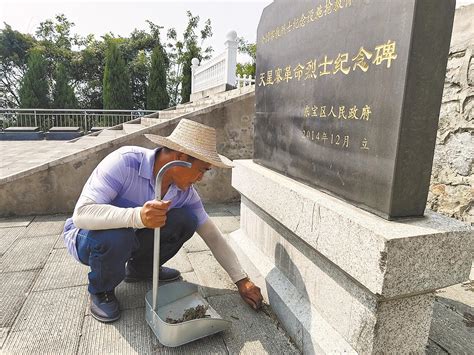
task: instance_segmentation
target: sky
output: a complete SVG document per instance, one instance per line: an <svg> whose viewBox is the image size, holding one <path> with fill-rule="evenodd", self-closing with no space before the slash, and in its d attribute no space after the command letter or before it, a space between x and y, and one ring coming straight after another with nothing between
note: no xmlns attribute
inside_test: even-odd
<svg viewBox="0 0 474 355"><path fill-rule="evenodd" d="M235 30L239 36L244 38L250 42L255 42L257 27L263 8L270 4L273 0L242 0L238 1L220 0L209 1L189 0L185 1L179 0L172 1L156 0L120 1L104 0L100 1L82 0L56 0L50 1L0 0L0 28L4 28L4 22L10 25L14 29L24 33L34 33L40 22L53 17L57 14L65 14L69 21L75 23L74 32L82 35L95 34L97 38L106 33L111 32L117 35L128 36L135 28L142 29L148 28L145 21L149 20L164 27L163 35L172 26L181 34L187 22L186 17L186 10L190 10L195 15L200 15L202 25L206 19L210 18L213 30L213 36L203 44L214 47L214 54L218 54L223 51L226 34L231 30ZM474 0L457 0L457 7L474 3ZM240 56L237 61L246 61L246 57Z"/></svg>

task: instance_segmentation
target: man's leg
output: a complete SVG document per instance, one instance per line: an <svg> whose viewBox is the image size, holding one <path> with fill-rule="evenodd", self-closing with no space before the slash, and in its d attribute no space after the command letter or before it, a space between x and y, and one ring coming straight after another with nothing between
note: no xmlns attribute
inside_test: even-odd
<svg viewBox="0 0 474 355"><path fill-rule="evenodd" d="M88 289L91 296L91 313L97 319L105 322L109 322L118 319L120 314L118 302L114 294L114 288L125 278L125 263L130 257L132 253L138 246L138 241L132 228L124 229L102 230L94 231L84 230L80 230L77 237L76 244L79 258L82 263L90 266L91 270L88 275L89 281Z"/></svg>
<svg viewBox="0 0 474 355"><path fill-rule="evenodd" d="M167 214L167 218L166 225L160 229L160 266L172 258L179 250L186 241L190 239L195 232L197 227L197 219L195 215L186 208L171 209ZM127 265L127 274L125 280L127 282L133 282L145 279L151 279L153 272L153 259L154 229L140 229L136 233L139 244L139 248L132 253L132 258ZM180 276L178 271L171 269L162 267L160 270L160 280L172 280Z"/></svg>

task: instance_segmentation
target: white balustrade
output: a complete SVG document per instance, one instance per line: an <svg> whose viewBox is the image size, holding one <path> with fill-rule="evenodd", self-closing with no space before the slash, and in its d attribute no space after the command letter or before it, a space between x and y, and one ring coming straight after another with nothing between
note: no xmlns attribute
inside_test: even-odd
<svg viewBox="0 0 474 355"><path fill-rule="evenodd" d="M237 74L236 81L236 85L235 83L236 88L242 88L240 87L250 86L255 84L255 79L250 75L247 76L247 75L240 76L240 74Z"/></svg>
<svg viewBox="0 0 474 355"><path fill-rule="evenodd" d="M193 58L191 67L192 71L192 88L191 92L194 93L209 89L220 85L227 84L235 87L236 83L237 47L238 49L237 34L235 31L231 31L226 35L225 50L223 52L204 63L200 64L198 58Z"/></svg>

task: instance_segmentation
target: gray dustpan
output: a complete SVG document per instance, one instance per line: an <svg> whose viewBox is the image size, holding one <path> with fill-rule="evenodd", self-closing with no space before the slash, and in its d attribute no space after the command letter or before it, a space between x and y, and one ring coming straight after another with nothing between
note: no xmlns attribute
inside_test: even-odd
<svg viewBox="0 0 474 355"><path fill-rule="evenodd" d="M187 343L219 332L228 328L231 322L223 319L207 302L200 294L198 289L198 285L182 281L171 283L158 287L159 262L160 242L160 228L156 228L154 238L153 288L147 293L145 298L146 308L146 320L161 344L170 347L176 347ZM167 323L166 318L177 319L182 318L186 309L198 306L199 305L207 306L206 318L196 319L175 324ZM191 164L183 161L172 161L162 167L156 177L155 190L155 198L161 201L161 181L166 170L174 166L191 167ZM158 293L161 295L158 300Z"/></svg>

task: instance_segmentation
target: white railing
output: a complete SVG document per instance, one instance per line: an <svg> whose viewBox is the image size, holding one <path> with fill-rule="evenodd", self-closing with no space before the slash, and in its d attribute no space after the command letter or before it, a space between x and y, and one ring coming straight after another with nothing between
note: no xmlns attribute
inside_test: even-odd
<svg viewBox="0 0 474 355"><path fill-rule="evenodd" d="M240 74L237 74L236 81L236 85L235 83L236 88L239 88L254 85L255 83L255 79L250 75L247 76L247 75L240 76Z"/></svg>
<svg viewBox="0 0 474 355"><path fill-rule="evenodd" d="M127 122L140 117L156 112L147 110L88 110L72 109L68 110L56 109L0 109L0 128L4 129L10 127L39 127L41 131L46 131L53 127L79 127L87 133L92 127L110 127Z"/></svg>
<svg viewBox="0 0 474 355"><path fill-rule="evenodd" d="M225 51L210 60L200 65L198 58L192 58L192 72L191 93L194 93L209 89L223 84L227 84L234 86L236 82L237 49L238 48L237 35L236 31L231 31L226 35Z"/></svg>

